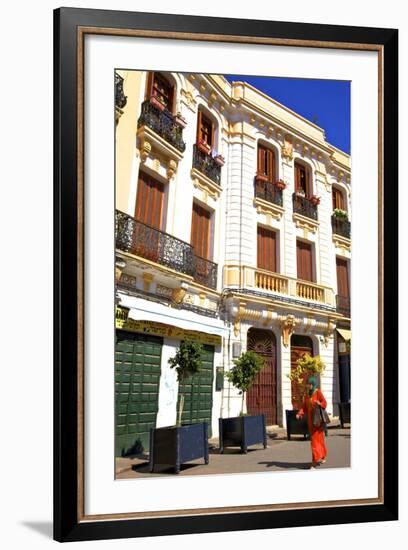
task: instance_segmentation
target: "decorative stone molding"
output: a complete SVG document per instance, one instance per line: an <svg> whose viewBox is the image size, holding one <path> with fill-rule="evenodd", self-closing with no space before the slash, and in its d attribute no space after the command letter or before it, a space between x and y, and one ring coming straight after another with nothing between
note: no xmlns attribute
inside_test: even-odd
<svg viewBox="0 0 408 550"><path fill-rule="evenodd" d="M336 248L340 250L343 255L347 256L348 255L346 254L351 252L351 240L345 237L339 236L341 235L334 234L333 237L333 242Z"/></svg>
<svg viewBox="0 0 408 550"><path fill-rule="evenodd" d="M212 199L217 200L220 195L222 190L221 186L214 182L204 174L197 170L194 167L191 171L191 175L193 182L193 186L197 189L201 190L204 195L204 199L208 194Z"/></svg>
<svg viewBox="0 0 408 550"><path fill-rule="evenodd" d="M283 334L283 343L285 347L288 347L290 342L290 337L292 334L296 325L296 321L294 316L289 314L281 321L281 326Z"/></svg>
<svg viewBox="0 0 408 550"><path fill-rule="evenodd" d="M140 155L142 163L145 163L150 154L152 150L152 146L151 143L146 140L142 140L144 141L141 144L140 151Z"/></svg>
<svg viewBox="0 0 408 550"><path fill-rule="evenodd" d="M336 325L334 320L328 317L326 329L323 337L326 348L328 347L330 340L330 339L333 335Z"/></svg>
<svg viewBox="0 0 408 550"><path fill-rule="evenodd" d="M202 307L204 307L206 299L206 294L204 292L200 292L199 295L199 305Z"/></svg>
<svg viewBox="0 0 408 550"><path fill-rule="evenodd" d="M256 206L256 210L258 214L265 214L267 217L267 221L268 225L272 225L272 220L268 220L268 216L278 221L282 218L284 212L284 208L273 203L271 203L262 199L255 197L254 200L254 205Z"/></svg>
<svg viewBox="0 0 408 550"><path fill-rule="evenodd" d="M182 99L186 105L191 111L195 112L197 103L192 93L192 92L182 89L181 90L181 95Z"/></svg>
<svg viewBox="0 0 408 550"><path fill-rule="evenodd" d="M171 295L173 302L177 303L178 304L182 303L186 294L187 287L186 289L182 286L179 287L172 290L172 295Z"/></svg>
<svg viewBox="0 0 408 550"><path fill-rule="evenodd" d="M119 258L115 258L115 281L117 282L120 280L123 270L126 266L127 265L125 261L123 259Z"/></svg>
<svg viewBox="0 0 408 550"><path fill-rule="evenodd" d="M284 139L284 143L281 146L281 153L283 158L287 160L293 160L293 142L291 137L292 136L286 135Z"/></svg>
<svg viewBox="0 0 408 550"><path fill-rule="evenodd" d="M167 166L167 170L166 173L169 180L173 178L177 170L177 163L175 160L171 159L168 162Z"/></svg>
<svg viewBox="0 0 408 550"><path fill-rule="evenodd" d="M156 294L169 298L171 298L174 289L171 288L163 285L157 284L156 287Z"/></svg>
<svg viewBox="0 0 408 550"><path fill-rule="evenodd" d="M293 213L293 219L297 228L303 229L304 234L304 238L307 239L309 235L309 231L314 234L316 233L319 226L319 222L307 217L300 215L302 214Z"/></svg>
<svg viewBox="0 0 408 550"><path fill-rule="evenodd" d="M143 281L144 291L149 293L151 284L154 278L153 274L146 272L144 272L143 275Z"/></svg>
<svg viewBox="0 0 408 550"><path fill-rule="evenodd" d="M193 305L195 301L195 296L193 294L189 293L187 293L184 298L183 302L187 304Z"/></svg>

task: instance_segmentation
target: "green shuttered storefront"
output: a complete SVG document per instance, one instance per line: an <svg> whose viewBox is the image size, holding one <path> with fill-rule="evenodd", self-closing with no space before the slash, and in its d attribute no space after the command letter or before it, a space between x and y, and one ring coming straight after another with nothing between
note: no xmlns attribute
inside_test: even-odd
<svg viewBox="0 0 408 550"><path fill-rule="evenodd" d="M116 420L115 435L115 453L117 457L138 452L149 447L149 435L151 427L155 427L158 408L159 385L161 370L161 357L163 340L159 337L116 330L115 366L115 416Z"/></svg>
<svg viewBox="0 0 408 550"><path fill-rule="evenodd" d="M213 396L213 382L214 346L208 345L203 345L203 349L202 366L200 372L191 377L184 382L179 389L179 400L182 393L185 397L182 418L182 423L197 422L208 422L208 436L212 437L211 426L211 419Z"/></svg>

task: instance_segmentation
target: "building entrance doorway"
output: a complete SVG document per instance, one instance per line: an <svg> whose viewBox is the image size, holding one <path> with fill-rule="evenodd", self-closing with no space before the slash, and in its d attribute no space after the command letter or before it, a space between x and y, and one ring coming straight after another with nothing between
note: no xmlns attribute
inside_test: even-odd
<svg viewBox="0 0 408 550"><path fill-rule="evenodd" d="M291 371L297 368L297 360L307 354L313 355L313 343L311 337L300 335L291 335ZM293 409L300 409L303 399L303 386L294 379L291 383L291 398ZM311 373L305 373L304 380L306 380Z"/></svg>

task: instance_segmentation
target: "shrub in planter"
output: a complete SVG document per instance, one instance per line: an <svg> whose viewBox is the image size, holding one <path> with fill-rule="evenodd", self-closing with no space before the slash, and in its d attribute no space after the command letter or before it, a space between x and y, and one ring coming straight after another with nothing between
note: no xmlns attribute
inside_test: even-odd
<svg viewBox="0 0 408 550"><path fill-rule="evenodd" d="M319 197L315 195L314 195L310 198L310 202L314 205L316 206L320 204L320 199L321 201L320 197Z"/></svg>
<svg viewBox="0 0 408 550"><path fill-rule="evenodd" d="M176 426L171 426L159 428L152 428L150 434L150 471L155 472L172 468L178 474L182 463L188 461L203 457L206 464L208 464L208 426L206 422L191 424L182 424L181 420L184 404L184 395L182 394L179 401ZM183 384L187 378L199 372L202 364L201 357L203 349L200 343L189 340L182 340L174 356L168 360L170 367L176 369L179 386Z"/></svg>
<svg viewBox="0 0 408 550"><path fill-rule="evenodd" d="M234 367L224 375L240 391L242 396L241 412L239 417L223 418L219 418L220 448L222 453L226 445L235 445L241 447L242 452L246 453L248 446L261 442L266 449L266 434L265 417L263 414L259 415L244 415L245 395L252 385L255 379L264 366L264 362L263 358L253 351L248 351L241 354L241 356L233 361Z"/></svg>
<svg viewBox="0 0 408 550"><path fill-rule="evenodd" d="M351 422L351 407L350 402L341 402L339 403L338 403L341 427L344 428L344 424L350 424Z"/></svg>
<svg viewBox="0 0 408 550"><path fill-rule="evenodd" d="M349 221L348 220L348 213L344 210L337 208L333 210L333 215L336 219Z"/></svg>

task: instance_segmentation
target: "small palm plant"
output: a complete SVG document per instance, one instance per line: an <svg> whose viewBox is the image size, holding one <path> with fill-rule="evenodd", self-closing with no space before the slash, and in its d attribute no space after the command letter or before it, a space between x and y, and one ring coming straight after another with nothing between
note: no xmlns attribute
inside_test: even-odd
<svg viewBox="0 0 408 550"><path fill-rule="evenodd" d="M233 361L234 365L226 374L227 379L233 384L233 386L240 390L242 396L241 415L243 415L245 398L245 394L249 390L259 373L265 365L264 359L254 351L248 351L241 354L241 356Z"/></svg>
<svg viewBox="0 0 408 550"><path fill-rule="evenodd" d="M175 355L168 360L170 367L176 369L178 382L179 382L179 387L184 383L186 379L195 374L200 372L202 364L202 357L203 347L201 343L191 340L182 340L178 349L177 350ZM181 420L184 404L184 394L181 393L179 403L177 421L177 426L181 426Z"/></svg>

